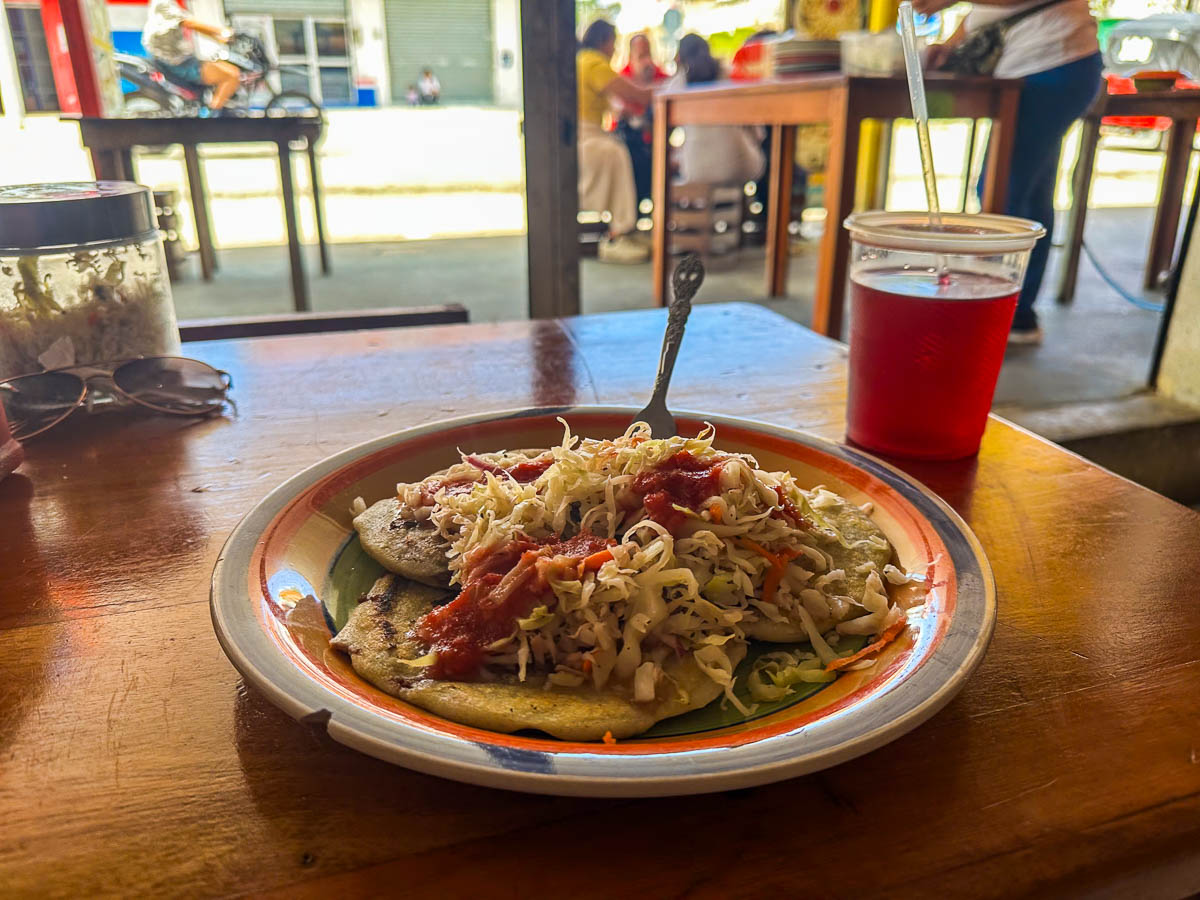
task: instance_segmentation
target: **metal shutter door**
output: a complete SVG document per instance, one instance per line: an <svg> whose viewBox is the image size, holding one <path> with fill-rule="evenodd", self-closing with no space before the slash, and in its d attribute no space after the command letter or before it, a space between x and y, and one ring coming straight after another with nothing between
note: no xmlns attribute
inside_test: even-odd
<svg viewBox="0 0 1200 900"><path fill-rule="evenodd" d="M494 102L491 0L384 0L392 100L403 104L408 85L416 83L422 70L429 66L440 81L442 102Z"/></svg>

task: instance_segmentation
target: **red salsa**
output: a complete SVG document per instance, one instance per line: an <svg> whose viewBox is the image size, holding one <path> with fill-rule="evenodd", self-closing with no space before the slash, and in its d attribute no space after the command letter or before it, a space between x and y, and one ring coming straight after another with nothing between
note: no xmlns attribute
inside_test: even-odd
<svg viewBox="0 0 1200 900"><path fill-rule="evenodd" d="M468 680L476 677L485 659L487 646L512 634L518 618L527 617L536 605L554 600L545 576L554 570L578 566L580 561L609 547L612 541L582 532L569 540L550 538L540 541L521 537L491 551L475 550L464 560L464 586L457 598L425 615L414 627L414 634L437 653L436 662L427 670L431 678L448 680Z"/></svg>
<svg viewBox="0 0 1200 900"><path fill-rule="evenodd" d="M774 490L779 500L781 510L785 518L789 520L794 527L806 530L811 529L811 524L799 511L786 495L782 487L777 486Z"/></svg>
<svg viewBox="0 0 1200 900"><path fill-rule="evenodd" d="M672 531L678 528L686 517L675 506L698 510L703 502L719 493L719 481L724 459L704 461L698 459L688 451L682 450L665 460L652 470L638 474L632 485L632 491L641 496L650 518Z"/></svg>
<svg viewBox="0 0 1200 900"><path fill-rule="evenodd" d="M554 463L553 454L545 453L534 459L520 462L505 468L474 455L465 455L464 460L481 471L499 476L506 476L521 484L532 483ZM469 492L479 481L468 478L454 481L439 480L428 483L422 490L422 501L425 506L432 506L435 502L434 497L443 487L449 495Z"/></svg>

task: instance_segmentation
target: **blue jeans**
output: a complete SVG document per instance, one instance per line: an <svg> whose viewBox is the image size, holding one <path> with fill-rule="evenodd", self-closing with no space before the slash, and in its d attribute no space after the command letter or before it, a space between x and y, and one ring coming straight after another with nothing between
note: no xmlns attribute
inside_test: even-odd
<svg viewBox="0 0 1200 900"><path fill-rule="evenodd" d="M1052 69L1027 76L1020 97L1010 178L1005 213L1042 222L1048 233L1033 249L1012 327L1018 331L1037 328L1037 316L1033 308L1043 279L1051 247L1054 219L1053 197L1063 137L1072 124L1087 110L1101 89L1102 57L1097 54Z"/></svg>

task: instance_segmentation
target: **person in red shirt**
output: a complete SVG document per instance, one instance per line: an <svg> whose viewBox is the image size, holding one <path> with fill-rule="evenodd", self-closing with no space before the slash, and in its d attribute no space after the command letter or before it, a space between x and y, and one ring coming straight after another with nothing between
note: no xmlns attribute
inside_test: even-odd
<svg viewBox="0 0 1200 900"><path fill-rule="evenodd" d="M651 119L648 106L621 100L621 111L616 130L628 147L633 166L638 203L649 197L651 192L652 146L652 134ZM636 33L629 38L629 60L619 73L639 86L646 87L665 79L669 76L655 63L649 38L643 33Z"/></svg>

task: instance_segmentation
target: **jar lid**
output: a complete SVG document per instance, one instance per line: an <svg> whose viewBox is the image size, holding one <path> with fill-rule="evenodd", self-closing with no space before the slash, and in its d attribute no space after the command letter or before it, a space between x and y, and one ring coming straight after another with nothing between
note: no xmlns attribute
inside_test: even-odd
<svg viewBox="0 0 1200 900"><path fill-rule="evenodd" d="M927 212L864 211L852 214L843 223L855 241L887 249L973 255L1000 254L1030 249L1047 231L1041 224L1031 220L998 214L941 213L942 227L931 226Z"/></svg>
<svg viewBox="0 0 1200 900"><path fill-rule="evenodd" d="M18 250L40 250L146 237L157 232L151 189L134 183L102 181L0 186L0 252Z"/></svg>

